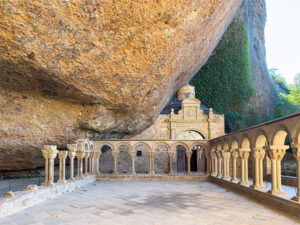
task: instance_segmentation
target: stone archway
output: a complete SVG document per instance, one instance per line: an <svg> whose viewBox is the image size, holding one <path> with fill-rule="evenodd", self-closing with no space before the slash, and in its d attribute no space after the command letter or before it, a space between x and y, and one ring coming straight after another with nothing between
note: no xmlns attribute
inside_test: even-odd
<svg viewBox="0 0 300 225"><path fill-rule="evenodd" d="M187 130L185 131L179 135L177 139L184 140L201 140L205 139L203 135L199 132L194 130Z"/></svg>

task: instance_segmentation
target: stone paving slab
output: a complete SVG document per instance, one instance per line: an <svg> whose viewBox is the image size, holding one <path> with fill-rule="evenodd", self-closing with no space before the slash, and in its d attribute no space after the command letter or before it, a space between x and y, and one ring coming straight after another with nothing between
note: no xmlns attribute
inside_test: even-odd
<svg viewBox="0 0 300 225"><path fill-rule="evenodd" d="M294 218L237 194L228 191L211 183L205 182L179 181L177 182L167 181L98 181L93 184L77 190L71 193L67 193L59 197L42 203L27 209L0 219L0 225L23 225L47 224L51 225L68 224L110 224L108 225L121 224L139 225L148 224L161 224L165 225L172 224L184 225L189 224L280 224L299 224L300 220Z"/></svg>

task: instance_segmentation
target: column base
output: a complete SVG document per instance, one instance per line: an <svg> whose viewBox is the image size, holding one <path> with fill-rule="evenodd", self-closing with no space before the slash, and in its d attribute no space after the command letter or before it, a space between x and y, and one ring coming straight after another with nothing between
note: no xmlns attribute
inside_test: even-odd
<svg viewBox="0 0 300 225"><path fill-rule="evenodd" d="M86 176L90 175L87 173L82 174L85 176Z"/></svg>
<svg viewBox="0 0 300 225"><path fill-rule="evenodd" d="M266 193L274 195L284 195L287 194L283 191L271 190L270 190Z"/></svg>
<svg viewBox="0 0 300 225"><path fill-rule="evenodd" d="M66 180L58 180L57 183L62 183L60 184L66 183Z"/></svg>
<svg viewBox="0 0 300 225"><path fill-rule="evenodd" d="M82 179L83 177L83 175L77 175L76 178L78 179Z"/></svg>
<svg viewBox="0 0 300 225"><path fill-rule="evenodd" d="M48 186L48 183L47 182L43 182L42 184L41 182L41 186Z"/></svg>
<svg viewBox="0 0 300 225"><path fill-rule="evenodd" d="M230 179L229 175L228 177L223 177L224 180L230 180Z"/></svg>
<svg viewBox="0 0 300 225"><path fill-rule="evenodd" d="M234 182L238 182L238 179L236 178L232 178L231 181Z"/></svg>
<svg viewBox="0 0 300 225"><path fill-rule="evenodd" d="M49 181L47 186L52 187L55 185L54 183L50 182Z"/></svg>
<svg viewBox="0 0 300 225"><path fill-rule="evenodd" d="M247 181L242 181L237 184L244 185L249 185L251 184Z"/></svg>
<svg viewBox="0 0 300 225"><path fill-rule="evenodd" d="M258 190L259 189L263 189L261 186L257 185L251 185L250 188L253 189Z"/></svg>
<svg viewBox="0 0 300 225"><path fill-rule="evenodd" d="M300 202L300 196L295 196L290 199L297 202Z"/></svg>
<svg viewBox="0 0 300 225"><path fill-rule="evenodd" d="M75 178L70 178L67 180L71 181L75 180Z"/></svg>
<svg viewBox="0 0 300 225"><path fill-rule="evenodd" d="M132 172L131 175L136 175L136 172Z"/></svg>

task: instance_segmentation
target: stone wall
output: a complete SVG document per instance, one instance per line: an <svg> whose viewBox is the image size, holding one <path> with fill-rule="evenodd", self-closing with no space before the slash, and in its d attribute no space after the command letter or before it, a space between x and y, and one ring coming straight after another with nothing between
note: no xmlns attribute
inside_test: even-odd
<svg viewBox="0 0 300 225"><path fill-rule="evenodd" d="M154 162L154 169L155 173L162 174L170 173L169 172L169 157L167 148L163 146L159 146L155 149Z"/></svg>
<svg viewBox="0 0 300 225"><path fill-rule="evenodd" d="M148 128L139 134L134 137L134 139L169 139L170 137L170 129L169 120L170 116L168 115L162 115L162 114L158 116L153 125L152 125Z"/></svg>
<svg viewBox="0 0 300 225"><path fill-rule="evenodd" d="M7 198L0 198L0 216L6 215L12 213L19 211L37 204L49 199L52 199L57 196L64 193L74 191L74 190L85 186L94 182L96 179L95 175L90 175L82 179L77 179L71 182L68 182L64 184L56 184L52 187L46 187L42 186L36 187L36 190L30 191L20 191L14 192L13 197Z"/></svg>

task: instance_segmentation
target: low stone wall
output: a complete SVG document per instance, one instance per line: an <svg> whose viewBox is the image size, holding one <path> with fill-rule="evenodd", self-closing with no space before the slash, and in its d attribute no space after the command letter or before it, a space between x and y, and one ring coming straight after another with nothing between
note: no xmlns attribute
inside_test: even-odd
<svg viewBox="0 0 300 225"><path fill-rule="evenodd" d="M285 176L281 176L281 179L282 185L292 186L293 187L297 187L297 177ZM265 175L264 178L265 182L266 181L272 182L271 181L272 176L270 175Z"/></svg>
<svg viewBox="0 0 300 225"><path fill-rule="evenodd" d="M249 188L226 180L222 180L218 178L211 176L207 180L211 182L221 186L225 188L244 195L263 203L289 214L296 217L300 218L300 204L296 202L289 200L273 195Z"/></svg>
<svg viewBox="0 0 300 225"><path fill-rule="evenodd" d="M27 208L42 202L46 200L55 198L59 195L67 192L71 192L78 188L80 188L94 182L96 179L96 175L89 175L89 176L69 182L63 184L55 183L55 185L51 187L43 186L36 186L30 191L22 191L12 192L13 197L5 197L0 198L0 217Z"/></svg>
<svg viewBox="0 0 300 225"><path fill-rule="evenodd" d="M158 174L154 175L142 174L137 174L133 175L127 174L116 174L118 175L112 174L99 174L101 175L97 175L96 181L107 180L157 180L176 181L205 181L209 178L208 177L207 175L194 174L190 175L184 174L174 174L170 175L166 174Z"/></svg>

